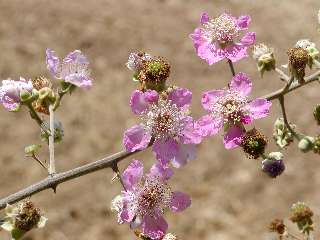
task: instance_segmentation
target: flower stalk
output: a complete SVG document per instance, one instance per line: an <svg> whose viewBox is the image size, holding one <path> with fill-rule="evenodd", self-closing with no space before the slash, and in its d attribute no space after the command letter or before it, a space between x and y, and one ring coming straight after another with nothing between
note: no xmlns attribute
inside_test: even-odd
<svg viewBox="0 0 320 240"><path fill-rule="evenodd" d="M50 104L49 106L50 122L50 127L49 144L49 167L48 171L49 175L54 175L56 172L55 164L54 149L54 131L55 133L54 124L54 105Z"/></svg>

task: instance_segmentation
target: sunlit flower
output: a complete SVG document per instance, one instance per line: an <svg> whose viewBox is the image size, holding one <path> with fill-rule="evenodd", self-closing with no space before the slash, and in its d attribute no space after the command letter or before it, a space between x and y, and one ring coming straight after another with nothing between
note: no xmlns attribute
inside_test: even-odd
<svg viewBox="0 0 320 240"><path fill-rule="evenodd" d="M68 54L62 61L58 58L53 50L47 48L46 53L46 58L47 68L49 71L55 78L64 80L65 82L70 83L78 87L85 89L89 89L92 85L92 80L90 76L90 71L88 67L89 66L89 62L87 58L80 50L76 50Z"/></svg>
<svg viewBox="0 0 320 240"><path fill-rule="evenodd" d="M26 80L20 76L20 80L16 81L10 79L2 81L2 85L0 87L0 100L3 105L7 110L12 111L17 111L19 108L21 104L21 93L26 92L31 94L33 87L31 80Z"/></svg>
<svg viewBox="0 0 320 240"><path fill-rule="evenodd" d="M204 116L197 121L202 136L208 136L217 134L219 130L223 128L225 129L224 144L227 149L233 148L241 145L242 139L245 133L244 124L251 124L255 119L259 119L265 117L269 114L269 110L271 106L271 102L265 99L258 98L254 100L250 101L248 97L251 91L252 84L247 75L243 73L240 73L233 77L227 89L216 90L212 90L204 93L202 97L202 104L204 108L209 114Z"/></svg>
<svg viewBox="0 0 320 240"><path fill-rule="evenodd" d="M145 92L135 90L132 95L130 103L133 113L141 117L142 123L134 126L127 130L124 134L124 138L123 142L126 150L132 152L144 149L149 145L152 139L154 139L153 150L159 162L165 165L171 160L172 166L179 167L183 165L188 161L195 158L195 144L199 144L203 138L198 134L193 118L188 115L188 108L191 102L192 94L188 89L180 88L176 88L168 92L168 96L158 95L157 91L149 90Z"/></svg>
<svg viewBox="0 0 320 240"><path fill-rule="evenodd" d="M123 180L126 190L122 192L122 195L115 200L118 211L118 222L120 223L129 222L132 228L140 228L143 234L153 239L162 239L166 232L168 227L166 220L162 216L165 210L169 209L174 213L183 211L192 204L189 196L181 192L173 192L168 184L168 181L173 173L171 169L158 164L153 165L148 174L143 175L144 168L141 162L137 160L134 160L123 173Z"/></svg>
<svg viewBox="0 0 320 240"><path fill-rule="evenodd" d="M230 59L233 63L243 58L248 56L247 51L248 47L254 44L255 40L255 32L247 32L241 38L241 32L247 30L250 20L250 16L241 16L237 18L225 13L216 18L210 19L207 13L203 13L200 20L201 27L195 29L195 30L190 36L193 41L196 50L199 57L207 61L208 64L211 65L223 59Z"/></svg>

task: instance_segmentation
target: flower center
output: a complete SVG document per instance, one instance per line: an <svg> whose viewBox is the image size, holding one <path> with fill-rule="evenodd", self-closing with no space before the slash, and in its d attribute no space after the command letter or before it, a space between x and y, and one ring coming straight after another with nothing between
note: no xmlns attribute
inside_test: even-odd
<svg viewBox="0 0 320 240"><path fill-rule="evenodd" d="M228 90L227 94L219 98L212 108L212 113L215 118L223 117L225 123L230 122L234 123L235 124L240 122L243 116L245 116L247 112L246 107L246 105L248 102L247 98L241 95L237 92L235 92Z"/></svg>
<svg viewBox="0 0 320 240"><path fill-rule="evenodd" d="M162 212L167 208L168 208L171 200L172 195L170 187L167 184L156 177L148 177L146 180L144 185L138 195L137 204L138 202L138 215L143 216L147 215L152 216L159 211Z"/></svg>
<svg viewBox="0 0 320 240"><path fill-rule="evenodd" d="M145 127L147 131L151 133L152 136L156 139L161 139L165 138L174 137L180 134L182 130L184 125L182 120L185 116L185 113L180 110L176 105L171 103L171 101L160 99L157 104L154 104L150 107L149 111L144 114L142 118Z"/></svg>
<svg viewBox="0 0 320 240"><path fill-rule="evenodd" d="M207 38L213 42L214 42L218 41L221 45L225 45L231 42L233 42L234 38L238 36L240 30L237 25L234 19L230 16L226 14L223 14L216 18L215 18L208 22L204 24L205 31Z"/></svg>

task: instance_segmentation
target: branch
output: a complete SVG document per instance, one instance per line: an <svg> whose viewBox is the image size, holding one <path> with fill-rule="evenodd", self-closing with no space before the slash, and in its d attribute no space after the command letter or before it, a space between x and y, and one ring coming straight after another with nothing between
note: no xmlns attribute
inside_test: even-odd
<svg viewBox="0 0 320 240"><path fill-rule="evenodd" d="M7 203L11 204L17 202L30 196L34 194L50 188L55 189L58 185L62 183L102 169L109 168L114 168L115 164L132 155L140 151L132 152L122 151L110 156L109 156L97 161L60 173L48 177L18 192L12 194L0 200L0 210L6 207ZM314 81L319 80L320 71L318 71L306 78L304 83L293 83L289 88L285 87L278 90L270 94L261 97L269 100L278 99L288 93L310 83ZM150 147L152 144L152 140L149 145Z"/></svg>

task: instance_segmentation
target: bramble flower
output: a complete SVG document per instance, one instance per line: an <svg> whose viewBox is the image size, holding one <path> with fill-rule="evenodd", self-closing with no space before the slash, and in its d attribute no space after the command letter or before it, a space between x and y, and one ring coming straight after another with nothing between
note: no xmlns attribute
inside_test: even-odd
<svg viewBox="0 0 320 240"><path fill-rule="evenodd" d="M2 85L0 87L0 100L3 105L7 110L12 111L18 111L20 107L22 101L21 97L23 96L21 95L29 95L26 97L29 97L32 93L33 86L31 80L26 81L24 78L20 77L20 80L16 81L11 79L5 80L2 81Z"/></svg>
<svg viewBox="0 0 320 240"><path fill-rule="evenodd" d="M272 104L271 102L265 99L258 98L251 101L247 98L251 91L252 83L245 73L239 73L233 77L227 89L216 90L212 90L204 93L202 97L202 104L204 108L209 114L199 119L197 123L199 126L200 133L203 137L217 134L220 129L224 128L225 132L224 139L224 144L227 149L234 148L241 145L242 139L245 133L244 124L249 124L258 119L265 117L269 114L269 110Z"/></svg>
<svg viewBox="0 0 320 240"><path fill-rule="evenodd" d="M282 149L289 145L294 139L294 137L290 130L289 130L284 122L283 118L277 118L277 119L274 124L273 135L273 137L277 145ZM296 125L289 123L292 129L294 130L296 127Z"/></svg>
<svg viewBox="0 0 320 240"><path fill-rule="evenodd" d="M261 78L262 77L265 71L269 71L274 70L276 66L275 67L276 62L273 51L273 49L266 46L265 44L261 43L254 46L254 47L252 56L254 60L256 60L258 68L258 70L261 74Z"/></svg>
<svg viewBox="0 0 320 240"><path fill-rule="evenodd" d="M199 144L203 138L198 134L196 125L192 117L188 115L188 108L191 103L192 94L188 89L182 88L174 88L168 90L166 94L159 95L155 90L148 90L144 92L137 90L134 91L131 97L130 103L133 113L141 117L142 123L133 126L124 132L124 136L123 143L127 151L133 152L139 150L145 149L151 143L151 139L155 140L152 147L158 161L164 165L168 164L170 160L174 167L179 167L187 163L187 161L195 158L196 151L195 144Z"/></svg>
<svg viewBox="0 0 320 240"><path fill-rule="evenodd" d="M271 152L267 157L262 163L262 170L269 176L273 178L274 178L282 174L285 169L285 166L283 162L283 154L280 152Z"/></svg>
<svg viewBox="0 0 320 240"><path fill-rule="evenodd" d="M192 204L189 196L181 192L172 192L170 186L168 185L168 181L173 174L173 172L170 168L162 166L161 164L156 164L152 166L149 173L144 175L144 168L141 162L137 160L134 160L123 173L122 177L126 190L122 192L121 197L115 197L119 200L114 201L118 207L118 222L121 224L125 222L130 223L132 229L141 228L142 234L154 239L162 239L167 231L168 225L166 221L162 216L165 210L169 209L174 213L183 211Z"/></svg>
<svg viewBox="0 0 320 240"><path fill-rule="evenodd" d="M225 13L214 19L210 19L207 13L203 13L200 20L201 27L195 29L195 31L190 35L197 53L200 58L206 60L209 65L211 65L225 58L235 62L243 58L248 56L247 51L248 47L254 44L256 36L254 32L247 32L244 36L240 37L241 32L247 30L250 20L251 20L249 16L241 16L237 18Z"/></svg>
<svg viewBox="0 0 320 240"><path fill-rule="evenodd" d="M13 240L17 240L21 238L24 234L34 228L42 228L45 226L47 219L41 214L39 209L35 207L33 203L29 201L26 201L15 207L11 205L7 204L5 211L6 214L4 218L4 222L1 224L1 228L11 233Z"/></svg>
<svg viewBox="0 0 320 240"><path fill-rule="evenodd" d="M46 58L47 68L49 71L55 78L64 80L66 82L74 85L81 88L85 89L89 89L92 85L92 80L90 76L90 71L88 67L89 66L89 62L85 55L79 50L74 51L69 53L62 61L58 58L53 50L47 48L46 53Z"/></svg>

